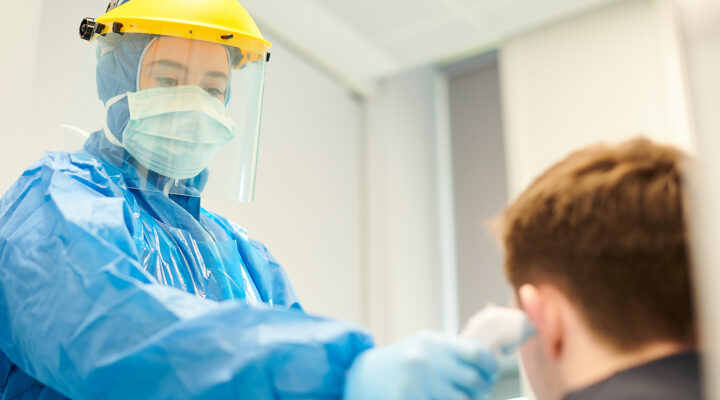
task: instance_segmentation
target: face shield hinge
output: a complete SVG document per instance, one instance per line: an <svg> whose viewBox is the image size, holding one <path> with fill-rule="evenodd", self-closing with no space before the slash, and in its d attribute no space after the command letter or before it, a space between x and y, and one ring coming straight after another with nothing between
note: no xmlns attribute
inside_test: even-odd
<svg viewBox="0 0 720 400"><path fill-rule="evenodd" d="M266 56L266 63L270 63L269 62L271 58L271 53L268 52Z"/></svg>
<svg viewBox="0 0 720 400"><path fill-rule="evenodd" d="M124 33L121 31L123 27L123 24L118 22L114 22L112 28L112 32L117 34L121 35Z"/></svg>
<svg viewBox="0 0 720 400"><path fill-rule="evenodd" d="M89 17L82 20L79 30L80 37L85 40L91 40L94 34L100 34L105 28L105 24L99 23L94 19Z"/></svg>

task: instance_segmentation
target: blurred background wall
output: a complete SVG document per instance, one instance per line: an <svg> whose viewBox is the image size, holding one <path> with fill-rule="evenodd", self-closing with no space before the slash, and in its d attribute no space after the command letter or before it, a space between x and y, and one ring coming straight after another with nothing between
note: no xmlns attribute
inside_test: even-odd
<svg viewBox="0 0 720 400"><path fill-rule="evenodd" d="M677 13L672 0L425 0L356 2L347 0L248 0L243 2L274 44L269 65L255 203L246 204L207 200L204 205L247 228L251 236L264 242L286 268L308 311L353 321L371 329L382 345L424 328L456 333L463 322L486 302L507 303L511 293L503 279L499 247L483 225L544 168L573 149L597 141L623 139L640 133L693 150L690 104L703 104L703 127L711 131L709 94L690 102L685 46L689 48L691 71L704 79L691 85L701 91L714 73L700 54L715 33L688 29L703 13ZM100 15L107 5L105 0L77 0L72 2L0 0L0 41L4 62L0 64L0 111L6 134L0 150L0 190L4 191L27 165L47 151L65 148L60 124L66 123L74 86L88 79L78 76L88 45L76 35L81 18ZM497 399L519 394L517 374L511 371Z"/></svg>
<svg viewBox="0 0 720 400"><path fill-rule="evenodd" d="M510 191L512 195L518 194L537 174L572 150L602 140L613 141L639 134L691 148L682 61L672 5L668 1L645 0L620 1L589 13L538 29L510 39L503 46L501 63L503 79L503 92Z"/></svg>
<svg viewBox="0 0 720 400"><path fill-rule="evenodd" d="M692 207L690 223L693 237L697 287L701 326L701 338L705 347L704 371L707 388L706 398L712 399L720 397L720 382L717 378L720 374L720 347L715 339L720 333L720 315L717 311L717 306L720 302L720 293L717 289L720 284L720 249L717 245L717 239L720 235L720 187L717 176L720 166L718 154L720 147L720 114L717 109L720 104L720 37L720 2L713 0L684 0L675 2L681 27L687 65L693 132L697 139L699 164L695 171L692 194L690 198Z"/></svg>

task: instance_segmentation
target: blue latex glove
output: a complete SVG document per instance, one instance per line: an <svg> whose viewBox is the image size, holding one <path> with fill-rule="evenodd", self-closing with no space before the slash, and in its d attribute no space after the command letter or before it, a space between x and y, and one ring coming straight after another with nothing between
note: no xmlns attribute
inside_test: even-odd
<svg viewBox="0 0 720 400"><path fill-rule="evenodd" d="M497 379L498 363L494 356L481 345L475 342L431 332L422 332L413 336L386 347L371 349L362 354L353 364L348 374L344 394L344 400L424 400L428 399L454 400L484 398L489 394Z"/></svg>

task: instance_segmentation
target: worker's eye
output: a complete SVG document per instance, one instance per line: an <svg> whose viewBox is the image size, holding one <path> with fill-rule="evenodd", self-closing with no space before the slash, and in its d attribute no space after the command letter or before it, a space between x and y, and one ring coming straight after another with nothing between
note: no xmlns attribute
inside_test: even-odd
<svg viewBox="0 0 720 400"><path fill-rule="evenodd" d="M204 88L204 90L213 96L223 100L225 96L225 91L223 91L217 88L209 87Z"/></svg>
<svg viewBox="0 0 720 400"><path fill-rule="evenodd" d="M156 77L155 80L157 84L157 87L170 87L177 86L178 82L177 80L173 78L163 77Z"/></svg>

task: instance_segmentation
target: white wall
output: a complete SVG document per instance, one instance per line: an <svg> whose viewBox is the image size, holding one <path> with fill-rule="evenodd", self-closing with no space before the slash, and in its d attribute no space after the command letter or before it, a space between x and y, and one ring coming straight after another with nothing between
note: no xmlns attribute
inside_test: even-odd
<svg viewBox="0 0 720 400"><path fill-rule="evenodd" d="M718 179L720 168L720 114L718 110L720 106L720 25L720 3L715 0L677 0L677 5L681 15L687 59L687 67L694 118L695 132L697 136L700 167L694 181L696 185L691 193L691 226L694 237L694 251L702 338L706 356L705 365L706 399L720 398L720 382L717 378L720 374L720 346L717 339L720 335L720 315L717 307L720 302L720 267L720 250L717 245L720 234L720 185Z"/></svg>
<svg viewBox="0 0 720 400"><path fill-rule="evenodd" d="M500 92L500 76L496 52L457 65L449 70L449 90L451 123L457 253L459 312L459 321L465 321L487 303L506 304L510 298L510 290L503 273L500 244L489 231L486 223L499 214L507 204L507 181L504 136Z"/></svg>
<svg viewBox="0 0 720 400"><path fill-rule="evenodd" d="M641 133L653 138L690 147L687 109L678 43L671 6L664 0L625 0L568 20L513 38L503 45L501 51L502 79L510 192L513 197L545 168L574 149L598 141L614 141Z"/></svg>
<svg viewBox="0 0 720 400"><path fill-rule="evenodd" d="M503 261L500 242L492 234L486 224L498 215L507 204L507 176L500 90L500 79L497 53L492 52L447 67L451 126L457 256L457 275L456 286L458 294L459 320L461 324L487 304L507 305L511 297L511 290L503 272ZM505 399L518 397L521 393L517 358L511 357L501 359L500 379L490 399Z"/></svg>
<svg viewBox="0 0 720 400"><path fill-rule="evenodd" d="M444 289L449 270L454 270L453 249L443 248L441 231L452 217L452 205L442 201L439 189L446 187L450 165L440 165L449 162L448 147L440 136L444 134L442 109L438 103L438 92L443 89L438 72L432 68L422 68L394 77L381 84L376 95L367 100L367 190L368 284L365 294L369 304L368 321L379 343L386 343L406 336L420 329L453 330L452 323L444 319L444 315L457 315L453 294Z"/></svg>
<svg viewBox="0 0 720 400"><path fill-rule="evenodd" d="M0 3L0 48L3 54L0 66L0 118L3 122L3 143L0 147L0 192L4 192L20 174L26 162L25 156L26 144L32 129L30 123L34 120L43 118L46 111L35 107L37 97L35 81L33 73L36 62L36 44L40 38L40 29L27 30L27 16L37 17L41 11L41 0L31 0L20 2L12 2L4 0ZM22 35L17 34L24 31L29 31Z"/></svg>
<svg viewBox="0 0 720 400"><path fill-rule="evenodd" d="M93 59L94 55L88 53L88 43L79 38L78 28L83 17L101 14L107 5L105 1L91 0L78 0L73 2L73 8L64 3L32 0L20 2L3 1L0 5L0 47L5 55L4 62L0 66L0 112L4 121L9 124L8 131L14 133L7 138L4 146L0 147L0 152L7 152L0 160L0 192L4 192L26 166L41 157L48 150L62 150L65 146L65 138L60 125L67 122L70 100L77 84L94 81L94 74L81 80L78 73L84 60ZM27 30L27 22L30 17L38 26L53 26L52 35L42 35L40 29ZM19 35L24 30L27 34Z"/></svg>

